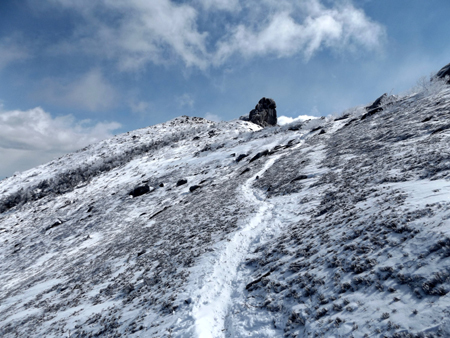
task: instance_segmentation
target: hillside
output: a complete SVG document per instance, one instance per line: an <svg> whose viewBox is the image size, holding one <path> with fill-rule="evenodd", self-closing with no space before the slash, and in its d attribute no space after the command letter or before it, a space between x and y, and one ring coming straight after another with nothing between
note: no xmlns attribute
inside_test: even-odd
<svg viewBox="0 0 450 338"><path fill-rule="evenodd" d="M450 329L450 85L435 83L412 94L399 97L391 96L382 101L382 108L368 111L363 107L352 109L338 116L280 126L262 128L250 122L239 120L218 123L184 116L165 123L120 135L0 182L0 336L5 337L390 337L450 337Z"/></svg>

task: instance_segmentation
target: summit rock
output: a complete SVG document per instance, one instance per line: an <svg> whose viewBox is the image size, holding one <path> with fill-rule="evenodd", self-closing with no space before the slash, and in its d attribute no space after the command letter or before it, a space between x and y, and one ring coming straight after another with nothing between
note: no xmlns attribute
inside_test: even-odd
<svg viewBox="0 0 450 338"><path fill-rule="evenodd" d="M248 117L248 120L262 127L273 126L277 125L277 119L276 104L274 100L270 98L263 97L258 103L255 107L255 109L251 110Z"/></svg>

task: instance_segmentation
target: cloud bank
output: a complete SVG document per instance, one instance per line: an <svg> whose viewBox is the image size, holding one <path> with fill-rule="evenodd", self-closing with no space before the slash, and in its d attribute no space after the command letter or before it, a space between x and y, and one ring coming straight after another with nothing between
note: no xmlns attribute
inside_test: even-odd
<svg viewBox="0 0 450 338"><path fill-rule="evenodd" d="M119 123L113 122L92 124L89 120L77 121L71 116L53 117L40 107L24 111L17 110L7 111L0 111L0 158L5 158L9 160L0 162L0 178L10 175L12 169L19 170L30 168L50 160L57 156L80 149L88 145L112 136L112 132L120 127Z"/></svg>

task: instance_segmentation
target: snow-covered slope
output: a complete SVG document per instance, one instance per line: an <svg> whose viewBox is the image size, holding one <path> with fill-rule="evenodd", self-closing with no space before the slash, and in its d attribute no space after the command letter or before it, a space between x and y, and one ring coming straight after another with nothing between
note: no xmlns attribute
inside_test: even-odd
<svg viewBox="0 0 450 338"><path fill-rule="evenodd" d="M163 124L123 134L0 182L0 335L7 337L120 337L381 337L450 336L450 147L450 88L441 86L436 89L398 98L375 114L364 115L363 109L356 109L340 118L330 118L265 129L244 121L214 123L200 118L181 117ZM149 185L149 192L133 198L129 194L135 187ZM182 179L188 180L185 185L176 184Z"/></svg>

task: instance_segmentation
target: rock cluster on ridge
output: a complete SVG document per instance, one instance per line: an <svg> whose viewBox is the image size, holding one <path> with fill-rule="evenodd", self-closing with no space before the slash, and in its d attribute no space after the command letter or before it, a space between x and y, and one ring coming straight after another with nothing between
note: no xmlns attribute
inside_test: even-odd
<svg viewBox="0 0 450 338"><path fill-rule="evenodd" d="M263 97L258 103L255 107L255 109L251 110L248 116L241 117L242 120L249 121L254 123L262 127L273 126L277 125L277 119L276 104L274 100L270 98Z"/></svg>
<svg viewBox="0 0 450 338"><path fill-rule="evenodd" d="M382 110L381 105L382 107L382 101L386 99L388 97L386 93L383 94L383 95L378 98L370 105L364 108L368 111L376 110L380 111Z"/></svg>

